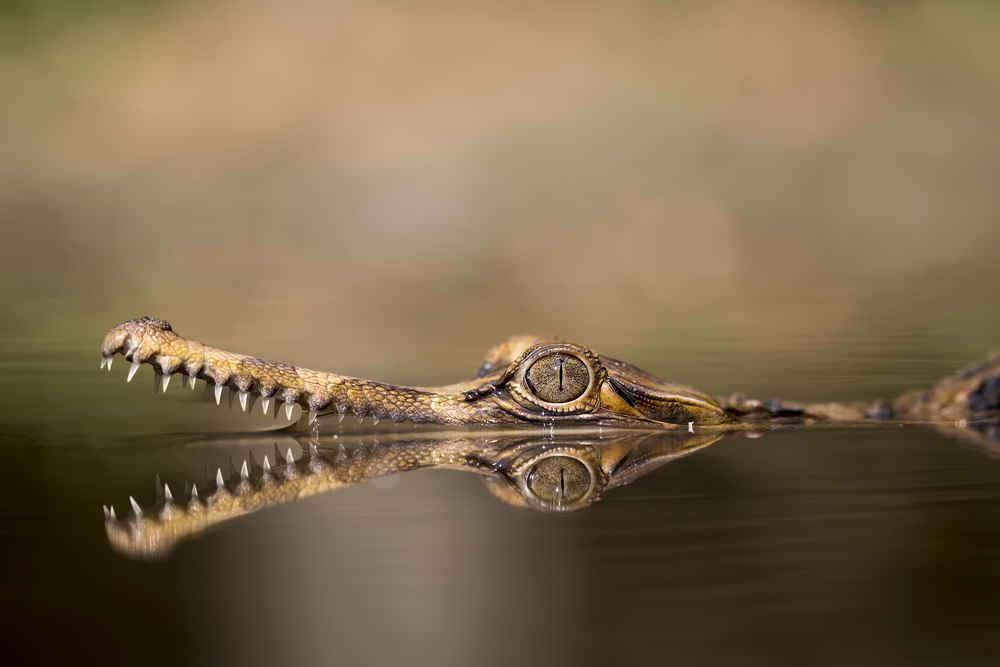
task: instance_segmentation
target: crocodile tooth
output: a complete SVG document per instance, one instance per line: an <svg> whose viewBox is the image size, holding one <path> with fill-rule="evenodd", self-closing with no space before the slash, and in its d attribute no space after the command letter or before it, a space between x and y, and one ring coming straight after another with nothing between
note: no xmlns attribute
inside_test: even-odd
<svg viewBox="0 0 1000 667"><path fill-rule="evenodd" d="M308 415L308 422L306 423L312 423L316 420L317 412L315 409L310 408Z"/></svg>
<svg viewBox="0 0 1000 667"><path fill-rule="evenodd" d="M250 393L248 399L248 406L246 410L248 413L252 412L256 404L257 398L257 394Z"/></svg>
<svg viewBox="0 0 1000 667"><path fill-rule="evenodd" d="M221 398L223 389L222 385L216 384L214 389L215 399L217 405L221 405Z"/></svg>
<svg viewBox="0 0 1000 667"><path fill-rule="evenodd" d="M245 413L247 410L247 406L248 392L244 390L239 390L239 398L242 409Z"/></svg>
<svg viewBox="0 0 1000 667"><path fill-rule="evenodd" d="M186 374L182 374L182 388L187 388L188 386L188 377Z"/></svg>
<svg viewBox="0 0 1000 667"><path fill-rule="evenodd" d="M169 385L172 374L170 373L164 373L162 376L162 390L165 394Z"/></svg>
<svg viewBox="0 0 1000 667"><path fill-rule="evenodd" d="M134 513L137 519L143 516L142 510L139 505L135 500L134 497L130 496L129 499Z"/></svg>
<svg viewBox="0 0 1000 667"><path fill-rule="evenodd" d="M103 355L100 364L100 369L104 369L107 363L109 357L105 357Z"/></svg>
<svg viewBox="0 0 1000 667"><path fill-rule="evenodd" d="M286 466L294 467L294 460L292 452L290 447L289 447L286 454Z"/></svg>
<svg viewBox="0 0 1000 667"><path fill-rule="evenodd" d="M110 512L107 505L104 505L103 508L106 521L110 519ZM102 367L103 369L103 364Z"/></svg>
<svg viewBox="0 0 1000 667"><path fill-rule="evenodd" d="M263 414L266 415L269 413L270 405L271 401L271 397L262 397L262 404Z"/></svg>
<svg viewBox="0 0 1000 667"><path fill-rule="evenodd" d="M372 416L372 424L373 426L378 424L380 420L373 415Z"/></svg>
<svg viewBox="0 0 1000 667"><path fill-rule="evenodd" d="M197 487L196 483L191 485L191 500L194 501L199 499L199 496Z"/></svg>
<svg viewBox="0 0 1000 667"><path fill-rule="evenodd" d="M127 382L131 382L141 363L137 358L134 358L130 369L127 378Z"/></svg>
<svg viewBox="0 0 1000 667"><path fill-rule="evenodd" d="M246 482L249 478L249 474L247 462L245 459L239 472L241 481Z"/></svg>
<svg viewBox="0 0 1000 667"><path fill-rule="evenodd" d="M164 487L162 483L161 479L158 473L155 476L155 484L156 494L157 500L161 500L164 496Z"/></svg>
<svg viewBox="0 0 1000 667"><path fill-rule="evenodd" d="M190 373L187 377L189 378L189 382L191 390L194 390L195 388L197 377L195 373Z"/></svg>
<svg viewBox="0 0 1000 667"><path fill-rule="evenodd" d="M153 390L154 396L158 394L160 390L162 374L158 371L154 371L153 384Z"/></svg>
<svg viewBox="0 0 1000 667"><path fill-rule="evenodd" d="M118 521L113 504L110 507L110 517L112 521Z"/></svg>
<svg viewBox="0 0 1000 667"><path fill-rule="evenodd" d="M342 423L345 415L344 412L338 412L337 416L340 423Z"/></svg>
<svg viewBox="0 0 1000 667"><path fill-rule="evenodd" d="M263 463L263 467L262 467L264 475L270 474L271 467L268 456L264 454Z"/></svg>
<svg viewBox="0 0 1000 667"><path fill-rule="evenodd" d="M167 484L163 485L164 496L164 500L166 504L170 504L173 502L173 498L172 493Z"/></svg>
<svg viewBox="0 0 1000 667"><path fill-rule="evenodd" d="M112 363L114 359L114 357L112 356L107 358L107 367L108 371L111 371Z"/></svg>
<svg viewBox="0 0 1000 667"><path fill-rule="evenodd" d="M286 419L291 420L293 408L293 403L287 401L285 405Z"/></svg>
<svg viewBox="0 0 1000 667"><path fill-rule="evenodd" d="M215 478L217 490L224 488L225 485L222 472L221 473L221 468L217 468L216 480Z"/></svg>

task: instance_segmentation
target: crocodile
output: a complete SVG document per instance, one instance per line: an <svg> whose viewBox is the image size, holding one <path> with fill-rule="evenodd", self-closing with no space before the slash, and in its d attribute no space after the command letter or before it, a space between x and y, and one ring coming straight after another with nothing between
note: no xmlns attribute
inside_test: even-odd
<svg viewBox="0 0 1000 667"><path fill-rule="evenodd" d="M103 339L101 367L110 369L117 353L130 362L129 382L143 363L154 367L154 388L166 390L172 377L179 374L192 390L199 379L205 382L206 395L220 404L224 389L238 397L242 408L248 411L259 398L265 413L281 402L289 420L295 405L302 407L307 425L328 414L370 416L374 422L384 419L451 426L497 426L521 424L734 431L825 423L862 423L887 420L915 422L996 420L1000 409L1000 353L928 390L909 393L892 402L798 404L781 400L748 400L738 394L720 401L689 387L662 380L629 364L599 354L587 347L547 336L515 336L489 350L473 379L438 387L407 387L301 368L225 351L181 336L163 319L143 317L114 326Z"/></svg>
<svg viewBox="0 0 1000 667"><path fill-rule="evenodd" d="M508 432L406 434L385 444L370 435L351 443L341 439L324 441L312 436L301 436L302 455L296 460L290 446L283 455L275 442L272 464L268 454L259 463L253 453L239 467L231 458L227 477L219 467L201 487L189 485L175 497L169 486L156 477L156 503L145 508L130 496L131 511L120 519L114 507L104 507L106 533L113 550L128 558L148 562L166 559L178 543L227 521L279 504L403 472L432 468L470 471L481 476L494 496L509 504L545 512L568 512L588 506L597 500L603 491L627 484L669 462L715 443L725 435L716 431L696 435L683 430L583 434L563 431L540 435Z"/></svg>
<svg viewBox="0 0 1000 667"><path fill-rule="evenodd" d="M566 511L588 506L603 490L632 481L667 461L709 445L734 432L755 435L764 430L830 424L914 423L931 425L995 456L1000 450L1000 354L946 379L926 391L909 392L892 402L800 404L779 400L715 399L683 385L665 381L630 365L598 354L587 347L544 336L516 336L490 349L473 379L440 387L405 387L310 370L223 351L176 334L164 319L142 318L113 327L103 341L101 366L110 368L117 353L130 360L129 382L143 363L154 366L154 387L165 391L175 373L192 389L199 378L205 383L206 395L221 403L224 390L247 411L260 399L265 413L282 401L287 419L298 404L310 438L298 460L275 449L274 461L231 463L228 479L219 469L201 491L194 485L177 497L157 480L157 504L146 508L130 497L131 513L120 520L114 508L105 507L105 526L112 547L126 556L142 560L164 559L178 542L222 522L275 504L391 474L423 468L461 468L482 474L495 494L507 502L544 511ZM397 438L389 445L320 447L318 422L327 415L347 415L460 428L464 435ZM498 436L495 428L534 424L547 427L545 437L516 429Z"/></svg>

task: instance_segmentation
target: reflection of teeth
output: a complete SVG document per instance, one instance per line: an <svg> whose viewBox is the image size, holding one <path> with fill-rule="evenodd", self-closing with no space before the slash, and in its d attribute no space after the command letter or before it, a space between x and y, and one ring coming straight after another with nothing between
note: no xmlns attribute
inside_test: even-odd
<svg viewBox="0 0 1000 667"><path fill-rule="evenodd" d="M216 404L221 406L222 386L217 384L214 390Z"/></svg>
<svg viewBox="0 0 1000 667"><path fill-rule="evenodd" d="M134 497L130 496L129 499L134 513L137 519L142 517L142 511L140 507L136 501L135 501Z"/></svg>
<svg viewBox="0 0 1000 667"><path fill-rule="evenodd" d="M138 358L134 358L130 369L127 378L127 382L131 382L139 367L141 363Z"/></svg>

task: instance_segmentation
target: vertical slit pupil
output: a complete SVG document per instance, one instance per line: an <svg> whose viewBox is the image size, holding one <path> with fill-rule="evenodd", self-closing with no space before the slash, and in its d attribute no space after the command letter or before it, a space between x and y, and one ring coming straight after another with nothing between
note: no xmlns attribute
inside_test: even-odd
<svg viewBox="0 0 1000 667"><path fill-rule="evenodd" d="M564 388L563 383L564 373L564 369L565 359L561 358L559 360L559 388L561 392Z"/></svg>

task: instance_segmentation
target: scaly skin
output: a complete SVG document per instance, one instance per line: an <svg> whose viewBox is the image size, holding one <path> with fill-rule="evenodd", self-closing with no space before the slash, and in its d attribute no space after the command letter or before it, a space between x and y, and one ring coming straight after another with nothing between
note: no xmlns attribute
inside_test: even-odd
<svg viewBox="0 0 1000 667"><path fill-rule="evenodd" d="M229 479L224 478L221 469L201 492L195 487L175 499L168 486L157 481L157 503L143 510L133 498L131 513L120 520L113 508L105 508L106 530L111 546L119 553L135 560L152 561L165 559L179 542L228 520L278 504L393 474L424 468L467 470L481 475L495 496L511 504L551 512L576 510L597 500L602 491L626 484L668 462L709 445L724 436L718 432L696 435L679 430L663 432L647 431L593 439L562 432L543 437L501 433L474 437L413 435L384 446L374 439L348 447L331 443L336 449L316 448L317 441L303 443L303 454L297 462L289 449L283 457L275 444L275 460L282 463L272 466L267 456L260 465L252 457L238 469L231 462Z"/></svg>
<svg viewBox="0 0 1000 667"><path fill-rule="evenodd" d="M514 337L489 351L475 379L439 387L404 387L305 369L220 350L174 333L169 323L160 319L143 318L123 323L107 333L102 346L102 368L119 352L132 363L129 379L143 362L152 365L166 384L173 374L181 374L185 381L203 380L214 389L217 403L225 386L238 393L245 410L249 401L261 397L266 413L272 401L283 401L290 415L293 404L298 404L313 417L337 412L383 419L454 426L522 424L527 423L596 425L631 428L644 427L738 430L770 424L802 423L820 420L866 421L886 412L881 404L850 406L799 406L789 403L734 400L724 404L690 388L659 379L632 366L599 355L585 347L546 337L528 336ZM537 384L548 384L548 392L541 391Z"/></svg>
<svg viewBox="0 0 1000 667"><path fill-rule="evenodd" d="M308 446L299 462L276 451L274 467L265 456L263 465L245 463L225 481L220 471L204 493L192 488L176 500L163 485L157 505L144 510L132 499L132 514L121 521L112 509L105 509L107 532L113 548L133 558L152 560L165 557L177 542L218 523L265 507L388 474L427 467L470 469L485 476L496 495L509 502L544 510L577 509L595 500L601 490L632 481L663 462L705 446L729 432L832 423L898 422L929 423L993 454L998 450L1000 409L1000 355L945 380L930 390L908 394L893 403L798 405L779 401L715 400L692 389L660 380L628 364L605 358L584 347L545 337L515 337L489 351L475 379L441 387L403 387L304 369L223 351L177 335L165 320L143 318L118 325L105 336L102 367L120 353L133 363L128 379L142 363L151 364L165 383L178 372L191 384L201 378L219 402L224 386L238 393L244 409L256 397L263 398L265 413L274 399L309 410L309 424L319 415L334 413L461 427L527 424L575 426L608 426L622 429L655 428L664 432L621 435L610 444L554 434L544 441L520 436L486 436L482 431L461 437L435 438L329 452Z"/></svg>
<svg viewBox="0 0 1000 667"><path fill-rule="evenodd" d="M473 380L437 387L405 387L305 369L220 350L174 333L170 324L161 319L141 318L111 328L102 344L102 368L119 352L132 363L129 380L143 362L152 365L165 388L171 376L179 373L193 387L196 379L204 380L219 402L224 387L238 393L243 408L260 396L266 413L272 401L284 401L289 416L295 403L310 413L309 422L321 415L353 413L357 416L453 426L539 424L595 425L626 428L650 427L734 431L828 422L996 420L1000 409L1000 354L925 391L907 394L892 404L881 401L871 403L798 405L781 401L749 401L735 396L727 402L717 401L693 389L659 379L626 363L603 357L588 348L549 337L516 336L490 350Z"/></svg>

